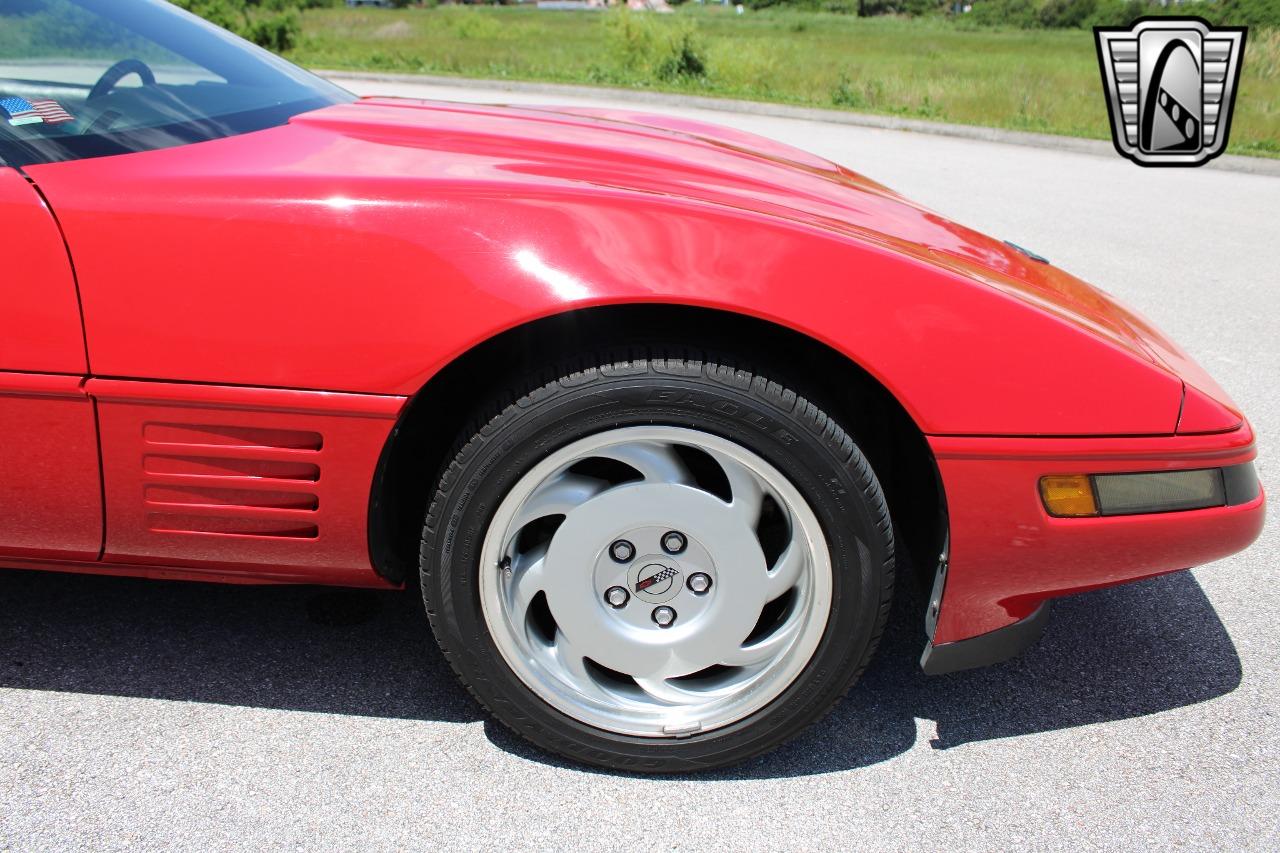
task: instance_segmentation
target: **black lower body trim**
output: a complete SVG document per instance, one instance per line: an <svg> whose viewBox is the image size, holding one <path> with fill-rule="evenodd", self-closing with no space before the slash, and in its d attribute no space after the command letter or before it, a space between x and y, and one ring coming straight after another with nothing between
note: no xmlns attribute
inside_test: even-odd
<svg viewBox="0 0 1280 853"><path fill-rule="evenodd" d="M1007 660L1019 654L1039 640L1048 625L1050 613L1049 602L1045 600L1032 614L1013 624L964 640L936 645L931 642L927 645L921 660L921 667L927 675L939 675L989 665Z"/></svg>

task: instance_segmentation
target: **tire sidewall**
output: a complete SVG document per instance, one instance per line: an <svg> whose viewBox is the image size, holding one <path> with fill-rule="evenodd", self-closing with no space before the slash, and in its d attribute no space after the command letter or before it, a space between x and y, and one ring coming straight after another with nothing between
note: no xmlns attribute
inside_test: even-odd
<svg viewBox="0 0 1280 853"><path fill-rule="evenodd" d="M431 547L424 549L424 590L437 635L472 690L505 723L539 745L592 764L649 771L695 770L740 760L784 742L827 710L841 696L864 667L882 625L887 567L892 565L892 543L884 500L866 461L845 433L809 404L775 384L736 370L712 380L702 368L688 375L587 371L581 381L560 380L527 396L488 423L458 456L452 482L431 512L440 519ZM496 508L521 477L548 454L585 436L620 427L657 424L705 431L745 446L782 471L810 504L826 537L832 564L832 606L818 647L802 674L765 708L730 725L681 739L646 738L611 733L577 721L544 702L514 675L488 632L480 601L478 577L481 549Z"/></svg>

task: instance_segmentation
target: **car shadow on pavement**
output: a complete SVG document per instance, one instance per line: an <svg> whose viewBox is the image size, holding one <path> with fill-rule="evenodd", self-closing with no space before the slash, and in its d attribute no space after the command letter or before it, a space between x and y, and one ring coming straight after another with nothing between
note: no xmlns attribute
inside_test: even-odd
<svg viewBox="0 0 1280 853"><path fill-rule="evenodd" d="M228 586L0 570L0 688L37 689L352 715L459 722L485 719L433 644L417 594L299 587ZM704 779L774 778L835 772L887 761L916 745L918 719L937 721L933 749L1139 716L1193 704L1229 693L1241 683L1241 664L1229 636L1193 575L1184 572L1054 602L1053 620L1043 640L1018 659L990 668L930 678L919 672L921 597L913 588L899 595L889 629L862 681L825 720L779 750L741 766L698 776ZM492 720L485 720L485 733L498 748L549 765L571 766L525 743Z"/></svg>
<svg viewBox="0 0 1280 853"><path fill-rule="evenodd" d="M937 721L931 748L943 750L970 743L1136 717L1205 701L1231 692L1241 683L1242 667L1231 638L1191 572L1179 573L1054 601L1052 623L1039 643L1012 661L982 669L934 677L923 675L918 664L924 641L922 617L925 599L913 583L901 584L889 626L863 678L823 721L772 753L742 765L695 776L699 779L766 779L837 772L887 761L911 749L917 741L917 719ZM527 745L491 719L485 725L490 739L504 749L544 762L563 763Z"/></svg>
<svg viewBox="0 0 1280 853"><path fill-rule="evenodd" d="M292 586L243 586L0 570L0 686L339 714L461 722L477 722L483 714L459 684L432 639L422 604L415 592L351 590Z"/></svg>

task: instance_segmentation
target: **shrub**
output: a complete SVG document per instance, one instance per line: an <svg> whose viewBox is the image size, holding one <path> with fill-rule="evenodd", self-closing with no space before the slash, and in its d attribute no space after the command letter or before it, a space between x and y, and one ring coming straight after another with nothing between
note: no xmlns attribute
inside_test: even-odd
<svg viewBox="0 0 1280 853"><path fill-rule="evenodd" d="M982 26L1007 26L1025 28L1034 28L1040 26L1039 7L1037 0L982 0L974 4L972 12L967 16L975 24Z"/></svg>
<svg viewBox="0 0 1280 853"><path fill-rule="evenodd" d="M285 52L295 47L301 28L297 16L291 12L273 14L263 17L248 18L243 26L235 29L239 35L260 46L277 53Z"/></svg>
<svg viewBox="0 0 1280 853"><path fill-rule="evenodd" d="M706 54L694 21L683 19L675 21L663 20L654 15L633 13L624 8L605 13L606 40L614 63L623 70L637 76L665 81L699 78L705 76L707 69Z"/></svg>
<svg viewBox="0 0 1280 853"><path fill-rule="evenodd" d="M1225 0L1212 15L1216 22L1223 24L1244 25L1260 29L1280 27L1280 0Z"/></svg>
<svg viewBox="0 0 1280 853"><path fill-rule="evenodd" d="M1080 25L1088 29L1097 26L1128 26L1134 21L1148 13L1148 6L1141 0L1098 0L1092 13Z"/></svg>
<svg viewBox="0 0 1280 853"><path fill-rule="evenodd" d="M674 32L669 34L665 44L665 49L655 69L656 77L667 81L703 77L706 72L706 63L694 26L682 21Z"/></svg>
<svg viewBox="0 0 1280 853"><path fill-rule="evenodd" d="M1097 5L1097 0L1049 0L1040 8L1039 15L1040 24L1048 28L1079 28L1094 12Z"/></svg>
<svg viewBox="0 0 1280 853"><path fill-rule="evenodd" d="M229 0L175 0L176 5L194 13L218 26L235 31L244 21L244 8L242 4L233 3Z"/></svg>
<svg viewBox="0 0 1280 853"><path fill-rule="evenodd" d="M296 44L302 28L295 10L316 5L329 5L323 0L172 0L179 6L186 9L267 49L279 53L289 50Z"/></svg>
<svg viewBox="0 0 1280 853"><path fill-rule="evenodd" d="M1225 0L1195 4L1161 6L1142 0L976 0L970 14L962 17L963 24L983 26L1004 26L1024 28L1090 28L1094 26L1127 26L1143 15L1178 14L1197 14L1219 24L1245 25L1258 29L1280 27L1280 0ZM868 2L889 2L889 0L868 0ZM919 0L891 0L896 3Z"/></svg>

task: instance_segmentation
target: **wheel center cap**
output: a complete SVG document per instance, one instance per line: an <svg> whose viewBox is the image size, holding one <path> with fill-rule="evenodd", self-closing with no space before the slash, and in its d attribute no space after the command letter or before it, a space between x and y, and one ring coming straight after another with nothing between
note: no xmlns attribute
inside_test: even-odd
<svg viewBox="0 0 1280 853"><path fill-rule="evenodd" d="M544 589L549 607L560 629L598 665L638 678L673 677L703 670L737 649L755 625L766 600L767 565L757 540L732 507L713 495L678 484L621 485L572 509L555 533L545 557ZM687 538L685 550L678 556L663 552L663 536L677 529ZM609 545L622 539L633 545L638 556L625 566L617 560ZM698 572L709 576L713 593L701 595L687 589L687 577ZM631 597L618 606L610 602L606 593L616 585ZM660 607L672 608L675 618L664 623L653 612ZM731 566L733 571L720 571L720 565Z"/></svg>
<svg viewBox="0 0 1280 853"><path fill-rule="evenodd" d="M655 560L651 558L637 560L628 573L629 586L636 597L646 602L654 604L662 604L671 600L679 593L683 583L683 574L672 560Z"/></svg>

